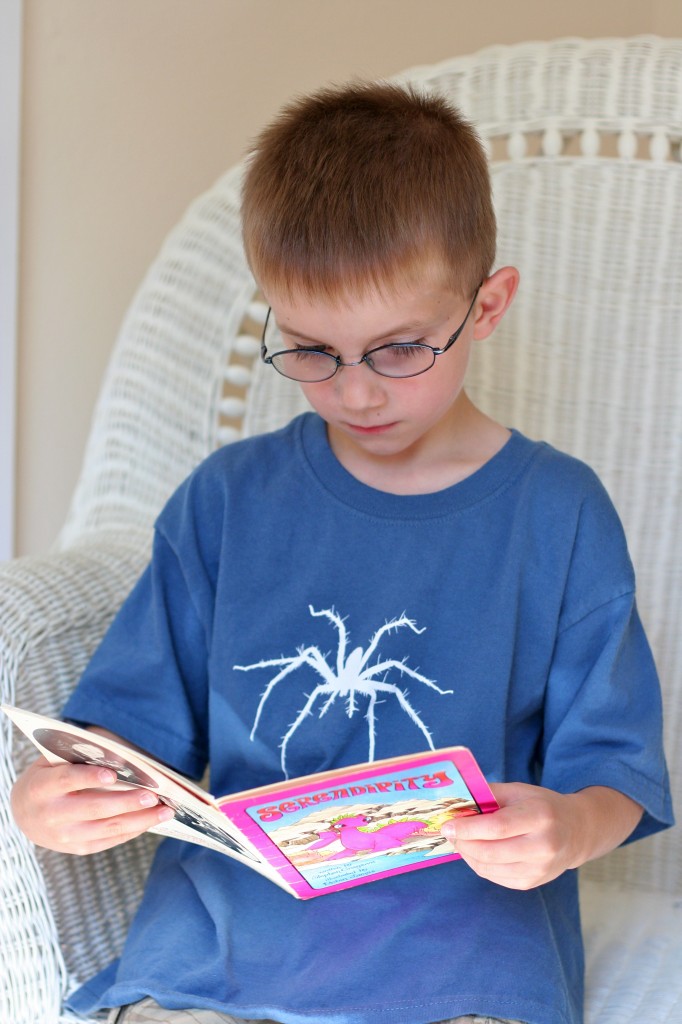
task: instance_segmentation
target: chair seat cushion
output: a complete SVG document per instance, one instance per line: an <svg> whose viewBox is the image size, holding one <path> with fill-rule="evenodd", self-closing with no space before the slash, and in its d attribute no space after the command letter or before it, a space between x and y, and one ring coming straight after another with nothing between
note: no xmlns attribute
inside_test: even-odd
<svg viewBox="0 0 682 1024"><path fill-rule="evenodd" d="M679 1024L682 1018L682 898L583 880L580 887L587 970L586 1024L643 1024L650 1021L659 1024Z"/></svg>

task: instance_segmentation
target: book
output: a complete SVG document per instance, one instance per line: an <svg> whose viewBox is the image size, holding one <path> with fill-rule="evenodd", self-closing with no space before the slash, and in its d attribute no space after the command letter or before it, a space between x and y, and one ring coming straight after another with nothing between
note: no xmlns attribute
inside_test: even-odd
<svg viewBox="0 0 682 1024"><path fill-rule="evenodd" d="M111 768L117 775L116 787L146 787L174 811L175 817L150 829L158 834L199 844L231 857L253 869L299 899L307 899L403 873L459 859L459 853L439 830L446 819L497 810L497 803L470 749L454 746L333 769L216 798L161 763L123 743L67 723L7 705L0 707L52 765L62 762L94 764Z"/></svg>

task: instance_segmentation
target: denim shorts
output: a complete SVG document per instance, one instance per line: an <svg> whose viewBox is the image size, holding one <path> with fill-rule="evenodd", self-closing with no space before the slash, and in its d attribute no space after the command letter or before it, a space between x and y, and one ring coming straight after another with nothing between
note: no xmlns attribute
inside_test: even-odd
<svg viewBox="0 0 682 1024"><path fill-rule="evenodd" d="M140 1002L126 1006L112 1009L108 1018L107 1024L278 1024L274 1021L261 1019L257 1020L240 1018L210 1010L201 1009L165 1010L149 997ZM474 1015L467 1015L433 1023L437 1024L520 1024L522 1023Z"/></svg>

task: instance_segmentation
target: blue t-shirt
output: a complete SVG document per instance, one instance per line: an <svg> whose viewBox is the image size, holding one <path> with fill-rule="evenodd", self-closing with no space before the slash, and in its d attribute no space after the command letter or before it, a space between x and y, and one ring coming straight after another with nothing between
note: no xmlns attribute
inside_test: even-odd
<svg viewBox="0 0 682 1024"><path fill-rule="evenodd" d="M489 780L538 783L564 793L599 784L623 791L646 809L633 838L656 831L673 821L662 749L660 686L635 607L633 574L620 522L600 483L586 465L517 434L481 469L457 485L432 494L399 496L371 489L348 474L329 449L324 422L308 413L281 431L230 445L207 459L174 495L158 520L152 563L126 602L64 712L68 718L109 728L181 772L199 778L210 764L210 790L217 795L368 759L458 744L470 746ZM245 866L200 847L168 839L161 844L122 957L71 999L82 1013L151 996L167 1008L198 1007L292 1024L419 1024L468 1013L520 1019L534 1024L577 1024L582 1020L583 962L575 871L528 892L512 891L481 879L461 860L307 901L298 901Z"/></svg>

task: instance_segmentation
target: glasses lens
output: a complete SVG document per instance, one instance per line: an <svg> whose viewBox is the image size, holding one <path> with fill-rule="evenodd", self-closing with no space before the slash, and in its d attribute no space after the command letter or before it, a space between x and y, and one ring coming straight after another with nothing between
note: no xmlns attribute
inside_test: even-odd
<svg viewBox="0 0 682 1024"><path fill-rule="evenodd" d="M381 347L368 354L368 360L375 371L385 376L397 378L415 376L431 368L435 360L435 355L432 349L427 346L416 344L396 344Z"/></svg>
<svg viewBox="0 0 682 1024"><path fill-rule="evenodd" d="M313 350L290 350L276 353L272 357L272 364L279 373L291 379L302 382L318 382L328 379L333 376L337 368L336 359L330 354Z"/></svg>

